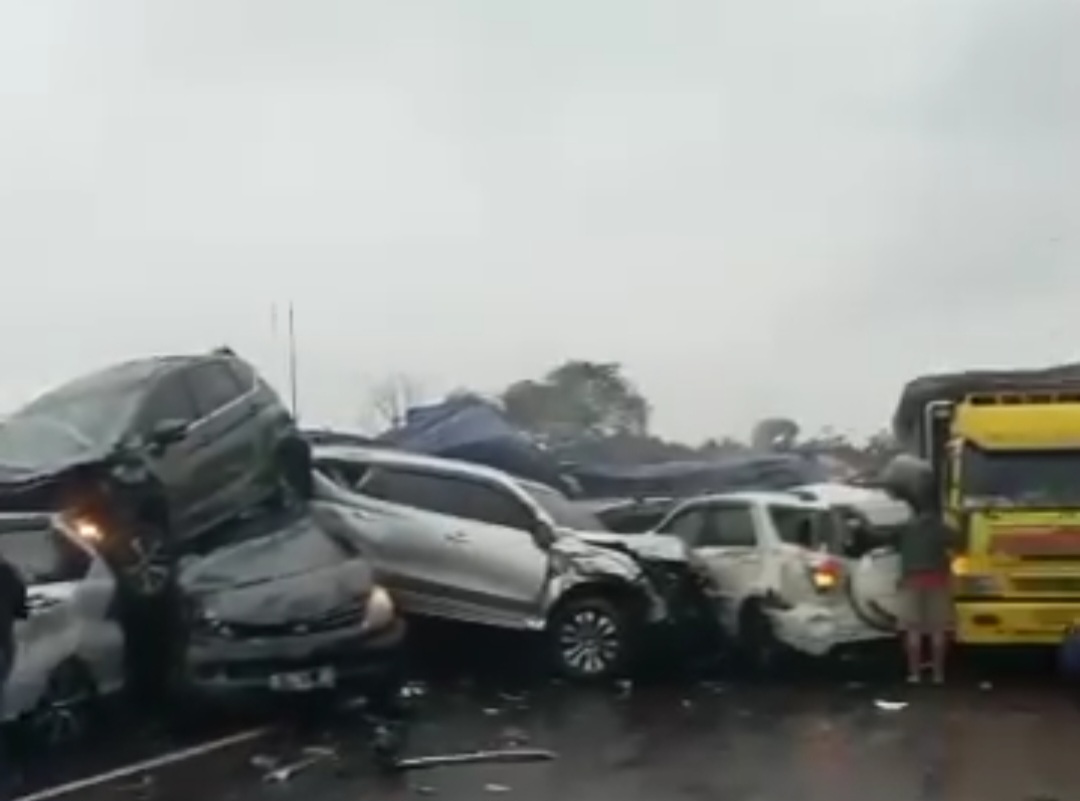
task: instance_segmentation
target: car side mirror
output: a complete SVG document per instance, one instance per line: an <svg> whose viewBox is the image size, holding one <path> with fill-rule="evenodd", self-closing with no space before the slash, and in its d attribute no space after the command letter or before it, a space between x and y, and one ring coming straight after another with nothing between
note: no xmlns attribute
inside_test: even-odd
<svg viewBox="0 0 1080 801"><path fill-rule="evenodd" d="M546 549L551 547L557 540L557 535L551 524L544 520L538 519L533 527L533 536L540 547Z"/></svg>
<svg viewBox="0 0 1080 801"><path fill-rule="evenodd" d="M188 430L188 423L180 419L165 419L155 425L150 433L148 442L159 451L164 451L170 446L181 441L186 437Z"/></svg>

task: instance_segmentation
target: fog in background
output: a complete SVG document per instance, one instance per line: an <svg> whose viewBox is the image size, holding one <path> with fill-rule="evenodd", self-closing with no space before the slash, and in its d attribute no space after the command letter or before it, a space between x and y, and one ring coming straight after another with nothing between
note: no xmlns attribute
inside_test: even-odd
<svg viewBox="0 0 1080 801"><path fill-rule="evenodd" d="M0 376L0 410L51 383L126 356L232 344L282 384L284 344L271 336L271 305L296 301L302 410L310 421L354 423L368 383L392 371L414 375L434 392L464 385L488 391L572 357L622 361L656 407L655 428L673 438L746 433L756 418L790 413L804 424L868 432L887 422L902 381L922 371L977 365L1034 365L1078 357L1080 178L1080 6L1072 0L552 0L541 3L447 0L381 2L348 0L0 0Z"/></svg>

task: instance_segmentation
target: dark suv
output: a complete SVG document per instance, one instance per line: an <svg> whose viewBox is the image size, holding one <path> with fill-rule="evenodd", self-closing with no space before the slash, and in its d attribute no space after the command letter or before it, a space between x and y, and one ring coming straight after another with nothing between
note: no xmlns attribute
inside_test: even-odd
<svg viewBox="0 0 1080 801"><path fill-rule="evenodd" d="M92 543L136 593L154 594L173 560L192 538L257 506L310 492L310 448L298 433L291 414L274 391L249 364L224 347L207 354L145 358L112 366L74 380L36 399L0 423L0 512L53 510L64 514L77 532Z"/></svg>

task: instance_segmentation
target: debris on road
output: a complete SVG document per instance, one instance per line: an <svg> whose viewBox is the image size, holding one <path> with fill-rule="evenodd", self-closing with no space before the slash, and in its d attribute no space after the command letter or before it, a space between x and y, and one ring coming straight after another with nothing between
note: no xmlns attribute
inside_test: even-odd
<svg viewBox="0 0 1080 801"><path fill-rule="evenodd" d="M485 784L485 791L489 793L507 793L511 791L511 788L505 785L494 783Z"/></svg>
<svg viewBox="0 0 1080 801"><path fill-rule="evenodd" d="M336 760L338 755L335 749L324 747L307 747L301 752L305 755L300 759L292 763L273 768L263 776L263 780L268 783L282 783L290 781L297 774L319 763L330 760Z"/></svg>
<svg viewBox="0 0 1080 801"><path fill-rule="evenodd" d="M410 770L425 769L445 766L490 763L537 762L554 760L558 757L553 751L538 749L509 749L504 749L414 757L397 760L395 767L399 770Z"/></svg>
<svg viewBox="0 0 1080 801"><path fill-rule="evenodd" d="M879 710L887 712L895 712L903 710L908 706L908 702L878 699L873 702Z"/></svg>

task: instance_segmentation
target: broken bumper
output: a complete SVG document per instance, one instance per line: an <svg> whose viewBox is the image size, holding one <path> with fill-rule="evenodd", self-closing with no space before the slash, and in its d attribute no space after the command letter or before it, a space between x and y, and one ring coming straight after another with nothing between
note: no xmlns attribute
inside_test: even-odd
<svg viewBox="0 0 1080 801"><path fill-rule="evenodd" d="M858 618L853 610L810 605L802 605L790 609L769 611L774 633L780 642L797 652L812 656L824 656L842 647L884 640L894 637L893 633L872 628Z"/></svg>
<svg viewBox="0 0 1080 801"><path fill-rule="evenodd" d="M311 635L250 639L193 636L185 655L184 682L186 690L201 696L228 696L270 693L292 694L342 689L379 690L390 687L400 680L406 627L403 620L398 619L379 632L361 634L355 629Z"/></svg>

